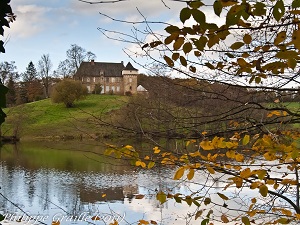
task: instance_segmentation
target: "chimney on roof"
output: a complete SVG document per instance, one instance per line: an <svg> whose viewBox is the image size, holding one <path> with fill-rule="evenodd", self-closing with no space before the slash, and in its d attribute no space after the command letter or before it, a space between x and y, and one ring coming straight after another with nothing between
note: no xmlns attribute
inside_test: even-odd
<svg viewBox="0 0 300 225"><path fill-rule="evenodd" d="M91 65L92 65L96 64L94 63L94 59L91 60Z"/></svg>
<svg viewBox="0 0 300 225"><path fill-rule="evenodd" d="M121 60L121 64L124 64L123 60L122 62Z"/></svg>

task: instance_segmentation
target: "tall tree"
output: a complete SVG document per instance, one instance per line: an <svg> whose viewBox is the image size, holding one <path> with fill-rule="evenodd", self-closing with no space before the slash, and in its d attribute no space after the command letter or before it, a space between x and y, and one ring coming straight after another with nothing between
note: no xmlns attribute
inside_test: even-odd
<svg viewBox="0 0 300 225"><path fill-rule="evenodd" d="M67 58L66 60L60 61L58 67L55 71L55 74L59 77L65 78L69 78L71 75L70 61Z"/></svg>
<svg viewBox="0 0 300 225"><path fill-rule="evenodd" d="M22 75L22 77L24 82L28 82L33 81L38 78L38 73L35 67L35 66L31 60L26 68L26 70Z"/></svg>
<svg viewBox="0 0 300 225"><path fill-rule="evenodd" d="M96 55L93 53L89 51L88 52L83 48L75 44L72 44L70 48L71 49L68 49L66 53L69 66L71 73L73 76L78 69L81 63L85 60L91 60L96 58Z"/></svg>
<svg viewBox="0 0 300 225"><path fill-rule="evenodd" d="M8 80L7 85L8 91L6 95L6 102L8 106L12 106L16 104L17 95L16 90L16 83L11 75Z"/></svg>
<svg viewBox="0 0 300 225"><path fill-rule="evenodd" d="M0 63L0 82L5 85L7 84L9 78L12 77L12 79L16 80L18 78L18 74L15 70L18 68L14 65L15 63L16 62L12 61L10 63L5 61Z"/></svg>
<svg viewBox="0 0 300 225"><path fill-rule="evenodd" d="M26 102L31 102L42 98L43 94L43 86L38 79L38 73L32 61L30 61L27 67L25 72L22 74L23 80L22 88L19 89L19 90L24 93L20 93L20 96L26 92L26 98L19 98L19 102L26 100Z"/></svg>
<svg viewBox="0 0 300 225"><path fill-rule="evenodd" d="M49 90L51 83L50 84L51 80L50 73L53 65L50 58L49 54L43 54L38 62L38 64L39 74L42 81L43 87L44 85L44 89L45 97L48 98L49 96Z"/></svg>

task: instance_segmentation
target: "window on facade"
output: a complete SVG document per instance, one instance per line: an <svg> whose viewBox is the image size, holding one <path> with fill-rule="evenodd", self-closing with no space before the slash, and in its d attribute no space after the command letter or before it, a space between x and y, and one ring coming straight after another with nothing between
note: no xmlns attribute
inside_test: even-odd
<svg viewBox="0 0 300 225"><path fill-rule="evenodd" d="M104 87L105 86L101 85L101 94L105 93L104 92Z"/></svg>
<svg viewBox="0 0 300 225"><path fill-rule="evenodd" d="M91 91L91 90L90 86L87 86L88 92L89 94Z"/></svg>
<svg viewBox="0 0 300 225"><path fill-rule="evenodd" d="M93 78L94 84L96 81L96 77Z"/></svg>
<svg viewBox="0 0 300 225"><path fill-rule="evenodd" d="M109 86L106 86L105 91L105 92L109 92Z"/></svg>
<svg viewBox="0 0 300 225"><path fill-rule="evenodd" d="M115 77L111 78L111 82L114 83L115 82L115 78L113 78Z"/></svg>
<svg viewBox="0 0 300 225"><path fill-rule="evenodd" d="M115 87L113 86L112 85L111 89L114 93L115 91Z"/></svg>
<svg viewBox="0 0 300 225"><path fill-rule="evenodd" d="M130 92L132 90L132 86L130 86L129 90L130 88Z"/></svg>
<svg viewBox="0 0 300 225"><path fill-rule="evenodd" d="M106 77L106 82L109 83L109 77Z"/></svg>
<svg viewBox="0 0 300 225"><path fill-rule="evenodd" d="M131 83L132 82L132 78L129 78L129 82Z"/></svg>
<svg viewBox="0 0 300 225"><path fill-rule="evenodd" d="M88 76L87 78L87 82L90 82L90 78Z"/></svg>
<svg viewBox="0 0 300 225"><path fill-rule="evenodd" d="M119 92L120 92L120 86L116 86L116 91Z"/></svg>

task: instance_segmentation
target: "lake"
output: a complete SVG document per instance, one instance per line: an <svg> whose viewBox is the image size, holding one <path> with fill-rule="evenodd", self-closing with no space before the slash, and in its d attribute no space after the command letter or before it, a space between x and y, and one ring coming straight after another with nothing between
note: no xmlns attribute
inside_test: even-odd
<svg viewBox="0 0 300 225"><path fill-rule="evenodd" d="M176 168L144 170L129 166L128 162L102 155L105 149L104 143L98 142L77 142L73 141L65 142L43 141L45 142L23 143L16 146L12 145L3 145L0 151L0 179L1 183L0 212L7 217L3 224L21 224L16 222L21 217L24 224L38 224L37 220L49 225L53 221L60 221L60 224L109 224L116 220L121 224L136 224L140 219L155 221L159 224L199 224L201 220L196 221L187 215L195 212L196 207L188 207L186 203L178 204L171 200L161 205L156 199L156 193L161 190L174 193L181 192L188 193L198 188L196 183L184 183L172 180ZM143 150L152 150L153 145L146 145L133 141L131 144Z"/></svg>

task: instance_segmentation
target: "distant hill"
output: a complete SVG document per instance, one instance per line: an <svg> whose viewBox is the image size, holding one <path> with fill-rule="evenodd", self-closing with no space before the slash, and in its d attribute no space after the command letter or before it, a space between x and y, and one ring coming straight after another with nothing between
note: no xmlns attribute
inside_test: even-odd
<svg viewBox="0 0 300 225"><path fill-rule="evenodd" d="M128 97L115 95L88 95L86 99L76 102L74 108L67 108L62 104L56 104L51 102L51 99L47 99L5 109L7 116L6 120L2 127L2 135L12 135L17 134L22 139L45 138L61 138L66 139L77 138L98 137L109 136L113 134L113 130L106 127L97 125L97 118L110 119L110 112L120 108L126 104L128 100Z"/></svg>

